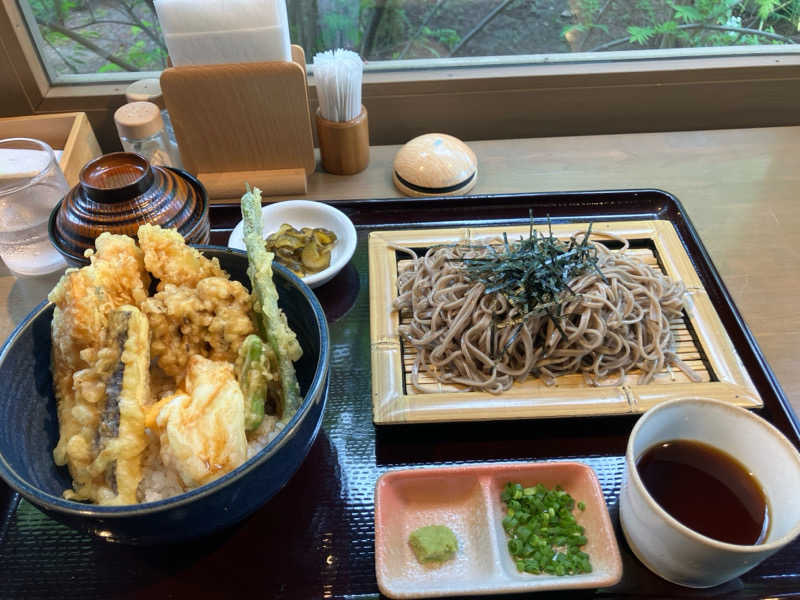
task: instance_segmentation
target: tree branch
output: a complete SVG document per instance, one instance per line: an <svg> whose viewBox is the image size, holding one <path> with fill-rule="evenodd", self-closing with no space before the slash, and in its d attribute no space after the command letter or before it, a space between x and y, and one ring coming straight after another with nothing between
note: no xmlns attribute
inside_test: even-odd
<svg viewBox="0 0 800 600"><path fill-rule="evenodd" d="M607 0L596 16L591 16L591 20L596 23L599 22L605 12L609 6L612 0ZM581 39L577 45L576 52L580 52L592 34L594 30L593 28L589 28L585 36Z"/></svg>
<svg viewBox="0 0 800 600"><path fill-rule="evenodd" d="M375 0L375 5L362 42L360 53L364 59L368 59L369 55L373 50L377 31L385 11L387 0Z"/></svg>
<svg viewBox="0 0 800 600"><path fill-rule="evenodd" d="M66 17L62 3L60 0L53 0L52 3L57 19L60 24L65 24L65 17Z"/></svg>
<svg viewBox="0 0 800 600"><path fill-rule="evenodd" d="M504 0L491 11L469 32L465 35L449 54L450 57L455 56L458 51L473 37L478 33L508 6L508 5L515 0Z"/></svg>
<svg viewBox="0 0 800 600"><path fill-rule="evenodd" d="M419 38L423 29L430 21L434 15L438 12L441 7L447 0L437 0L436 4L427 14L414 35L410 37L406 45L399 55L398 59L404 58L415 40Z"/></svg>
<svg viewBox="0 0 800 600"><path fill-rule="evenodd" d="M119 58L77 33L57 23L41 20L37 18L37 22L41 25L59 33L82 45L96 54L127 71L138 71L139 69L134 65L124 60Z"/></svg>
<svg viewBox="0 0 800 600"><path fill-rule="evenodd" d="M121 5L126 14L134 21L134 25L138 27L160 48L166 53L167 49L165 44L162 39L142 23L141 19L136 15L134 10L127 3L122 0L118 0L116 4Z"/></svg>
<svg viewBox="0 0 800 600"><path fill-rule="evenodd" d="M780 41L789 44L797 44L798 42L789 37L760 30L730 26L692 23L677 26L677 29L684 30L707 30L726 31L743 34L750 34ZM619 38L592 48L589 52L594 52L607 50L613 47L622 45L631 41L629 36L624 38Z"/></svg>
<svg viewBox="0 0 800 600"><path fill-rule="evenodd" d="M76 74L79 72L78 68L66 58L60 50L49 40L45 37L45 41L48 45L58 56L71 71Z"/></svg>
<svg viewBox="0 0 800 600"><path fill-rule="evenodd" d="M722 31L726 31L745 34L750 34L783 42L789 44L798 44L795 40L789 37L756 29L745 28L732 26L705 24L686 24L684 25L679 25L677 29L704 29Z"/></svg>
<svg viewBox="0 0 800 600"><path fill-rule="evenodd" d="M95 25L106 24L115 24L119 25L130 26L135 25L128 21L109 20L103 19L98 20L94 20L83 23L76 25L71 26L72 30L80 29L91 26Z"/></svg>
<svg viewBox="0 0 800 600"><path fill-rule="evenodd" d="M307 57L310 61L314 53L318 51L317 41L318 37L318 6L316 0L287 0L286 4L289 17L289 21L292 25L292 38L294 43L298 44L304 48Z"/></svg>

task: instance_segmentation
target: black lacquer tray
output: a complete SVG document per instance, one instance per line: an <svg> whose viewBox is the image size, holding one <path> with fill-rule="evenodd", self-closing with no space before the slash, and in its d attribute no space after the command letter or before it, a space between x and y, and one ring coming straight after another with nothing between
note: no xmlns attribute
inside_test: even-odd
<svg viewBox="0 0 800 600"><path fill-rule="evenodd" d="M554 222L597 220L664 219L672 221L765 405L758 411L800 447L798 420L738 312L679 201L657 189L455 198L346 201L335 204L354 221L360 238L353 260L333 281L316 290L330 319L331 349L330 393L323 428L302 467L284 489L250 519L229 531L185 545L144 548L116 546L76 533L42 515L0 483L0 598L192 598L244 596L263 598L379 598L374 569L373 495L375 481L387 468L489 461L568 459L585 462L597 471L612 516L623 557L624 579L614 588L553 594L564 598L641 596L653 598L697 597L754 598L800 594L800 540L792 544L739 579L709 590L691 590L674 586L651 574L629 551L619 528L617 503L623 472L623 454L635 416L380 427L373 426L370 393L369 326L366 238L371 230L527 222L530 207L538 220L550 216ZM212 242L222 244L240 217L237 207L213 207L212 212Z"/></svg>

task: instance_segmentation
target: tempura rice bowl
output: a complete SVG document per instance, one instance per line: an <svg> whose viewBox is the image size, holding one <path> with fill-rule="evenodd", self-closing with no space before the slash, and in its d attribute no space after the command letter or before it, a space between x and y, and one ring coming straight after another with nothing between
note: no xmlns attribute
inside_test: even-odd
<svg viewBox="0 0 800 600"><path fill-rule="evenodd" d="M206 485L170 498L128 506L99 506L62 499L61 493L72 485L68 469L54 465L52 453L59 436L50 368L50 326L54 305L44 301L17 327L0 350L0 379L4 383L0 403L0 474L6 483L46 514L70 526L111 541L135 544L171 543L205 535L237 523L260 507L284 486L300 466L318 433L327 397L329 350L328 332L324 312L310 289L285 268L274 264L274 280L279 293L279 302L303 349L303 356L295 365L303 400L296 414L259 452L233 471ZM206 256L218 258L223 269L249 289L246 253L232 249L209 246L198 246Z"/></svg>

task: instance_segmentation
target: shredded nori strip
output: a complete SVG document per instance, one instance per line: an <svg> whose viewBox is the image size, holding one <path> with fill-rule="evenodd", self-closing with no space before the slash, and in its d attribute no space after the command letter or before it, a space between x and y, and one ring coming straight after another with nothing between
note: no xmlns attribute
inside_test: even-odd
<svg viewBox="0 0 800 600"><path fill-rule="evenodd" d="M517 242L510 243L504 232L501 247L470 245L464 250L486 249L485 255L478 257L454 259L462 262L465 274L471 281L484 285L484 294L502 293L519 314L517 317L493 324L493 328L516 327L501 352L501 356L511 346L527 319L533 316L546 315L562 335L566 335L558 322L565 316L562 312L562 305L578 296L569 286L569 281L590 270L595 270L607 284L606 279L597 266L597 249L589 242L592 226L591 222L581 241L574 239L562 241L554 237L548 215L548 234L541 234L533 228L533 218L531 210L528 238L521 237Z"/></svg>

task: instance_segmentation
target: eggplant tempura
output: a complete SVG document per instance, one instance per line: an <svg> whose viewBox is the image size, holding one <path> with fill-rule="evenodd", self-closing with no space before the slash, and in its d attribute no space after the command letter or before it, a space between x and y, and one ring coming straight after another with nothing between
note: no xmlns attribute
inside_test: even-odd
<svg viewBox="0 0 800 600"><path fill-rule="evenodd" d="M296 380L284 385L285 362L299 359L300 349L281 311L259 315L260 305L242 284L231 280L216 259L209 259L185 244L178 232L144 224L138 231L139 247L131 237L104 233L96 239L96 252L87 251L91 264L80 269L69 269L49 295L55 306L52 324L52 368L61 436L53 453L56 464L68 466L74 486L64 492L65 498L109 505L123 505L166 498L207 483L235 469L273 439L296 411L299 392ZM271 345L256 332L272 330L285 327L293 344ZM148 296L152 276L158 282L155 295ZM264 270L250 258L252 271ZM261 278L259 285L275 287Z"/></svg>

